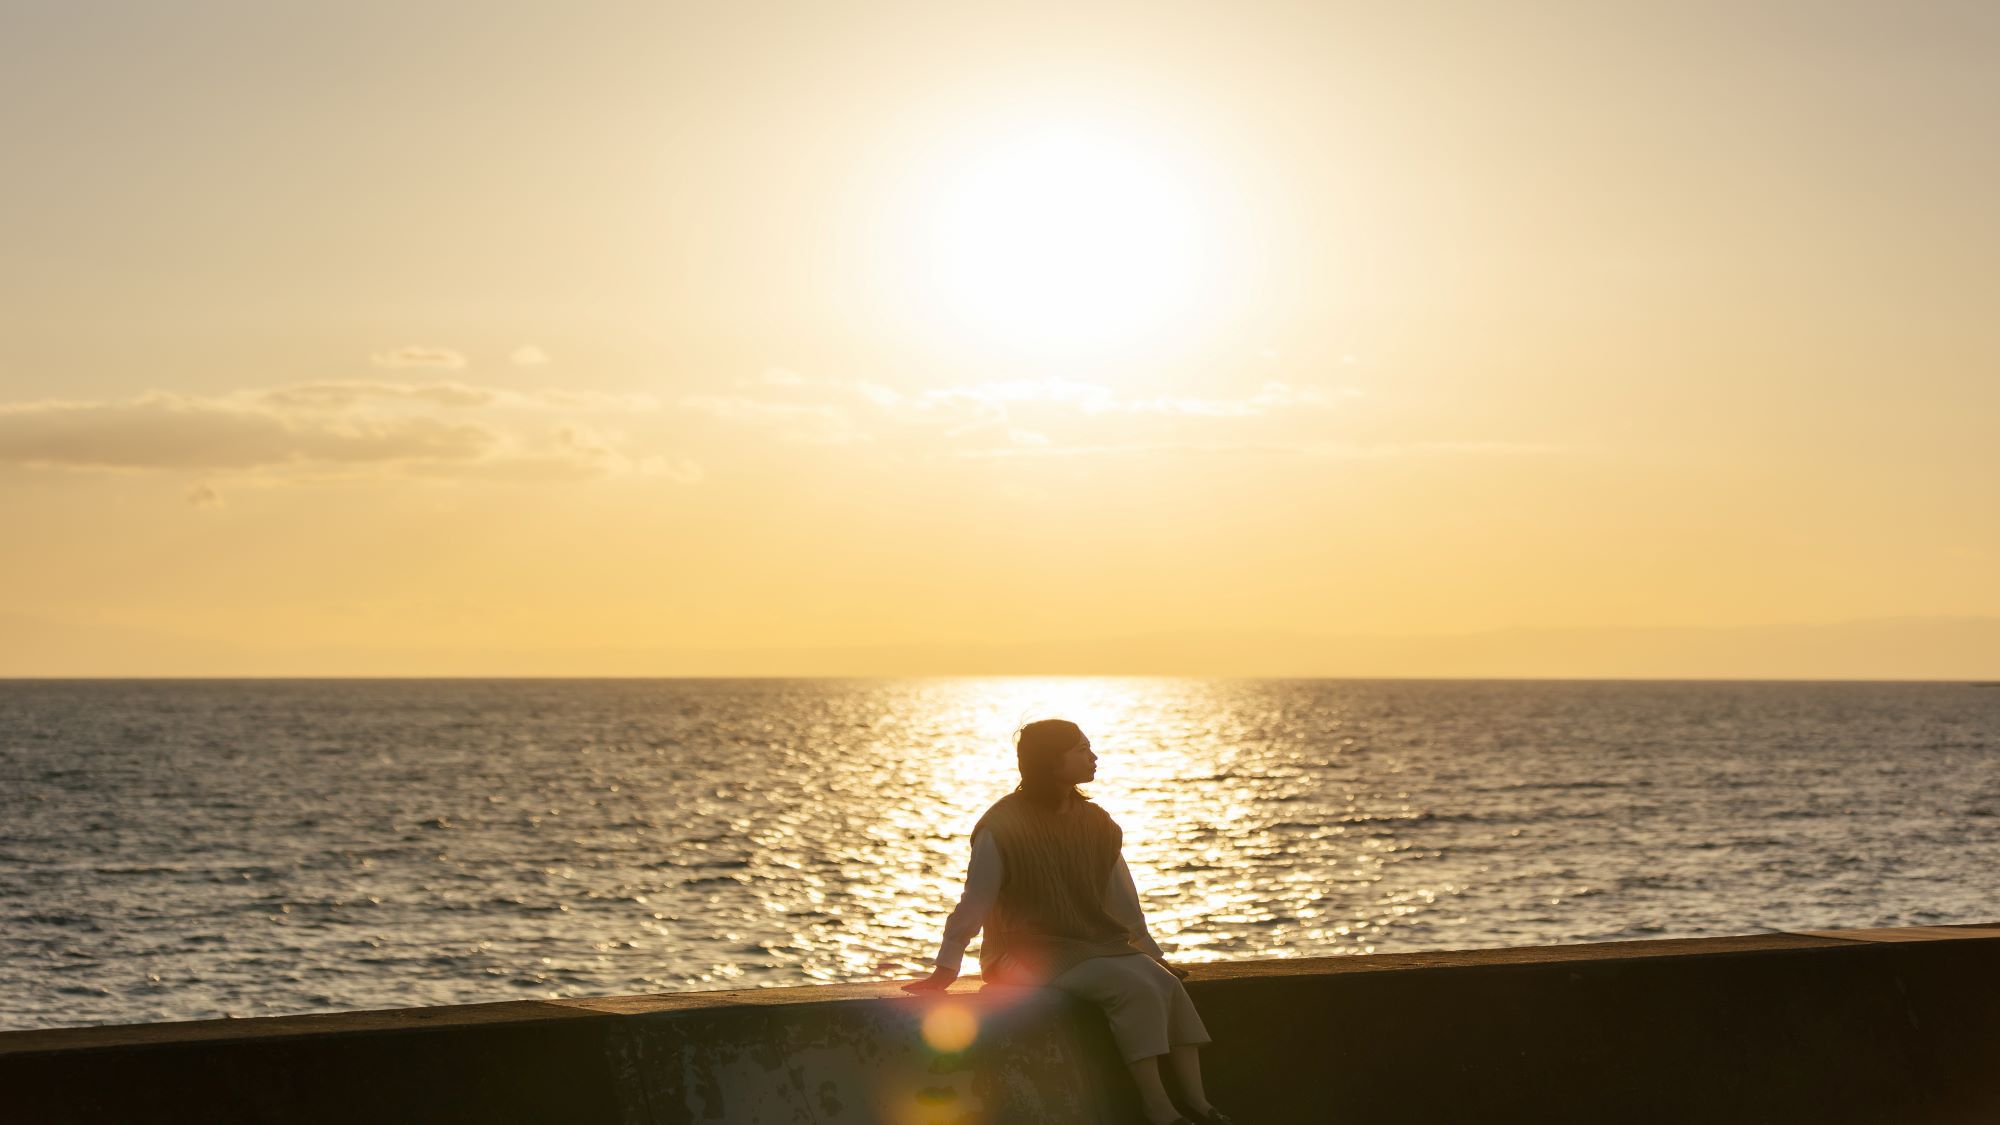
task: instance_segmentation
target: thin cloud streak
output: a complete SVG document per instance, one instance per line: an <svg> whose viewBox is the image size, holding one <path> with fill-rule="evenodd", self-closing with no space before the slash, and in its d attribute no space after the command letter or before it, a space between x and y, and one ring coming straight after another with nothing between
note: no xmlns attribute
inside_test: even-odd
<svg viewBox="0 0 2000 1125"><path fill-rule="evenodd" d="M256 393L256 400L274 407L313 410L338 410L352 407L372 399L421 402L450 407L485 407L494 405L503 393L498 390L448 382L413 384L358 381L322 381L295 385Z"/></svg>
<svg viewBox="0 0 2000 1125"><path fill-rule="evenodd" d="M863 445L900 437L916 441L919 454L974 460L1135 456L1164 453L1261 455L1358 460L1415 457L1548 455L1568 450L1556 445L1498 440L1346 441L1319 436L1273 436L1273 428L1297 430L1306 423L1281 423L1287 416L1323 415L1365 395L1360 389L1268 382L1249 395L1231 398L1178 395L1128 395L1104 385L1060 378L992 381L965 386L903 390L878 382L808 376L780 368L736 383L737 394L692 395L680 400L681 409L769 433L780 442L803 445Z"/></svg>
<svg viewBox="0 0 2000 1125"><path fill-rule="evenodd" d="M650 397L558 389L524 391L445 381L418 383L403 383L378 380L323 380L246 393L252 400L277 407L313 410L342 410L373 401L425 403L444 407L534 410L595 410L648 411L658 409L658 401Z"/></svg>
<svg viewBox="0 0 2000 1125"><path fill-rule="evenodd" d="M806 444L845 444L869 440L867 435L859 431L847 412L835 405L776 402L737 396L694 395L681 399L681 408L723 421L772 430L784 441Z"/></svg>
<svg viewBox="0 0 2000 1125"><path fill-rule="evenodd" d="M426 367L430 368L463 369L467 364L466 356L454 349L424 346L406 346L388 351L373 353L370 357L371 362L378 366L393 368Z"/></svg>
<svg viewBox="0 0 2000 1125"><path fill-rule="evenodd" d="M1050 458L1176 454L1255 454L1350 460L1453 456L1521 456L1552 455L1572 451L1567 447L1535 443L1428 441L1394 443L1282 442L1190 442L1142 442L1087 445L1067 445L1024 443L1017 446L959 450L952 455L966 459Z"/></svg>
<svg viewBox="0 0 2000 1125"><path fill-rule="evenodd" d="M774 370L737 383L738 395L692 395L681 399L681 408L725 421L770 430L782 441L801 444L861 444L895 432L929 435L955 443L988 436L1013 447L1059 448L1043 429L1019 424L1018 414L1028 412L1075 419L1177 419L1206 424L1327 408L1362 393L1350 388L1302 387L1272 382L1241 398L1210 398L1195 396L1126 396L1104 385L1059 378L992 381L960 387L937 387L906 391L879 382L806 376L787 370Z"/></svg>

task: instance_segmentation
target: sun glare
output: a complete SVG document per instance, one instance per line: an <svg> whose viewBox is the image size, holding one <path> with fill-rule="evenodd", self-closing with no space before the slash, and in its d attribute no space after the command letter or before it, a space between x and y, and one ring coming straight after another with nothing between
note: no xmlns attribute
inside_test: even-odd
<svg viewBox="0 0 2000 1125"><path fill-rule="evenodd" d="M992 133L933 155L906 195L908 204L895 219L908 242L901 263L926 318L970 346L1033 358L1070 359L1152 348L1187 335L1216 303L1224 225L1210 180L1198 163L1138 132L1072 123L1041 123Z"/></svg>

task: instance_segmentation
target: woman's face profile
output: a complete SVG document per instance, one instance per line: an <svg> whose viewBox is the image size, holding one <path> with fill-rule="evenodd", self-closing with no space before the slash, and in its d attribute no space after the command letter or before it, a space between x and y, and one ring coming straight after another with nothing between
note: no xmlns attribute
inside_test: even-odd
<svg viewBox="0 0 2000 1125"><path fill-rule="evenodd" d="M1071 784L1078 784L1090 781L1094 778L1097 758L1091 746L1088 736L1084 736L1070 750L1066 751L1062 759L1062 773L1064 781Z"/></svg>

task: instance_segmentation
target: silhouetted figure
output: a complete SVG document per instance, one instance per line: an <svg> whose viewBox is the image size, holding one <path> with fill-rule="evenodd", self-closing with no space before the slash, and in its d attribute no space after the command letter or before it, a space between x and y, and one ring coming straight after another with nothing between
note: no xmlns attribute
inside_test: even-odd
<svg viewBox="0 0 2000 1125"><path fill-rule="evenodd" d="M988 809L973 829L971 862L963 895L949 918L931 977L902 986L910 991L941 991L957 978L964 949L982 928L981 975L988 984L1054 987L1084 998L1105 1010L1114 1039L1133 1073L1149 1121L1156 1125L1231 1125L1230 1119L1208 1104L1202 1086L1198 1046L1211 1040L1181 980L1187 973L1169 965L1148 932L1133 879L1122 857L1122 831L1109 815L1075 788L1094 777L1096 757L1085 734L1071 721L1051 719L1028 724L1016 734L1021 785ZM1181 1116L1163 1086L1158 1062L1167 1057L1192 1118Z"/></svg>

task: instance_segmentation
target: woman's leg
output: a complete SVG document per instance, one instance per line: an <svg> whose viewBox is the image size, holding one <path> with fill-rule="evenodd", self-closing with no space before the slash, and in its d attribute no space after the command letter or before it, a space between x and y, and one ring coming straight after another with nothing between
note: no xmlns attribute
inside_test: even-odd
<svg viewBox="0 0 2000 1125"><path fill-rule="evenodd" d="M1168 1060L1184 1106L1197 1115L1208 1113L1213 1107L1206 1097L1200 1068L1199 1046L1210 1041L1210 1037L1183 984L1158 964L1149 964L1151 978L1162 993L1167 1008L1169 1049Z"/></svg>
<svg viewBox="0 0 2000 1125"><path fill-rule="evenodd" d="M1206 1114L1213 1108L1206 1098L1203 1087L1199 1059L1199 1048L1192 1044L1182 1044L1172 1047L1169 1056L1173 1072L1184 1102L1189 1109L1196 1114Z"/></svg>
<svg viewBox="0 0 2000 1125"><path fill-rule="evenodd" d="M1151 1125L1169 1125L1181 1116L1164 1088L1159 1070L1159 1055L1129 1062L1128 1066L1136 1083L1145 1115Z"/></svg>
<svg viewBox="0 0 2000 1125"><path fill-rule="evenodd" d="M1087 959L1052 980L1050 985L1091 1002L1104 1011L1114 1039L1129 1068L1147 1118L1153 1125L1167 1125L1180 1116L1164 1087L1159 1060L1169 1052L1167 996L1149 972L1171 976L1140 954Z"/></svg>

